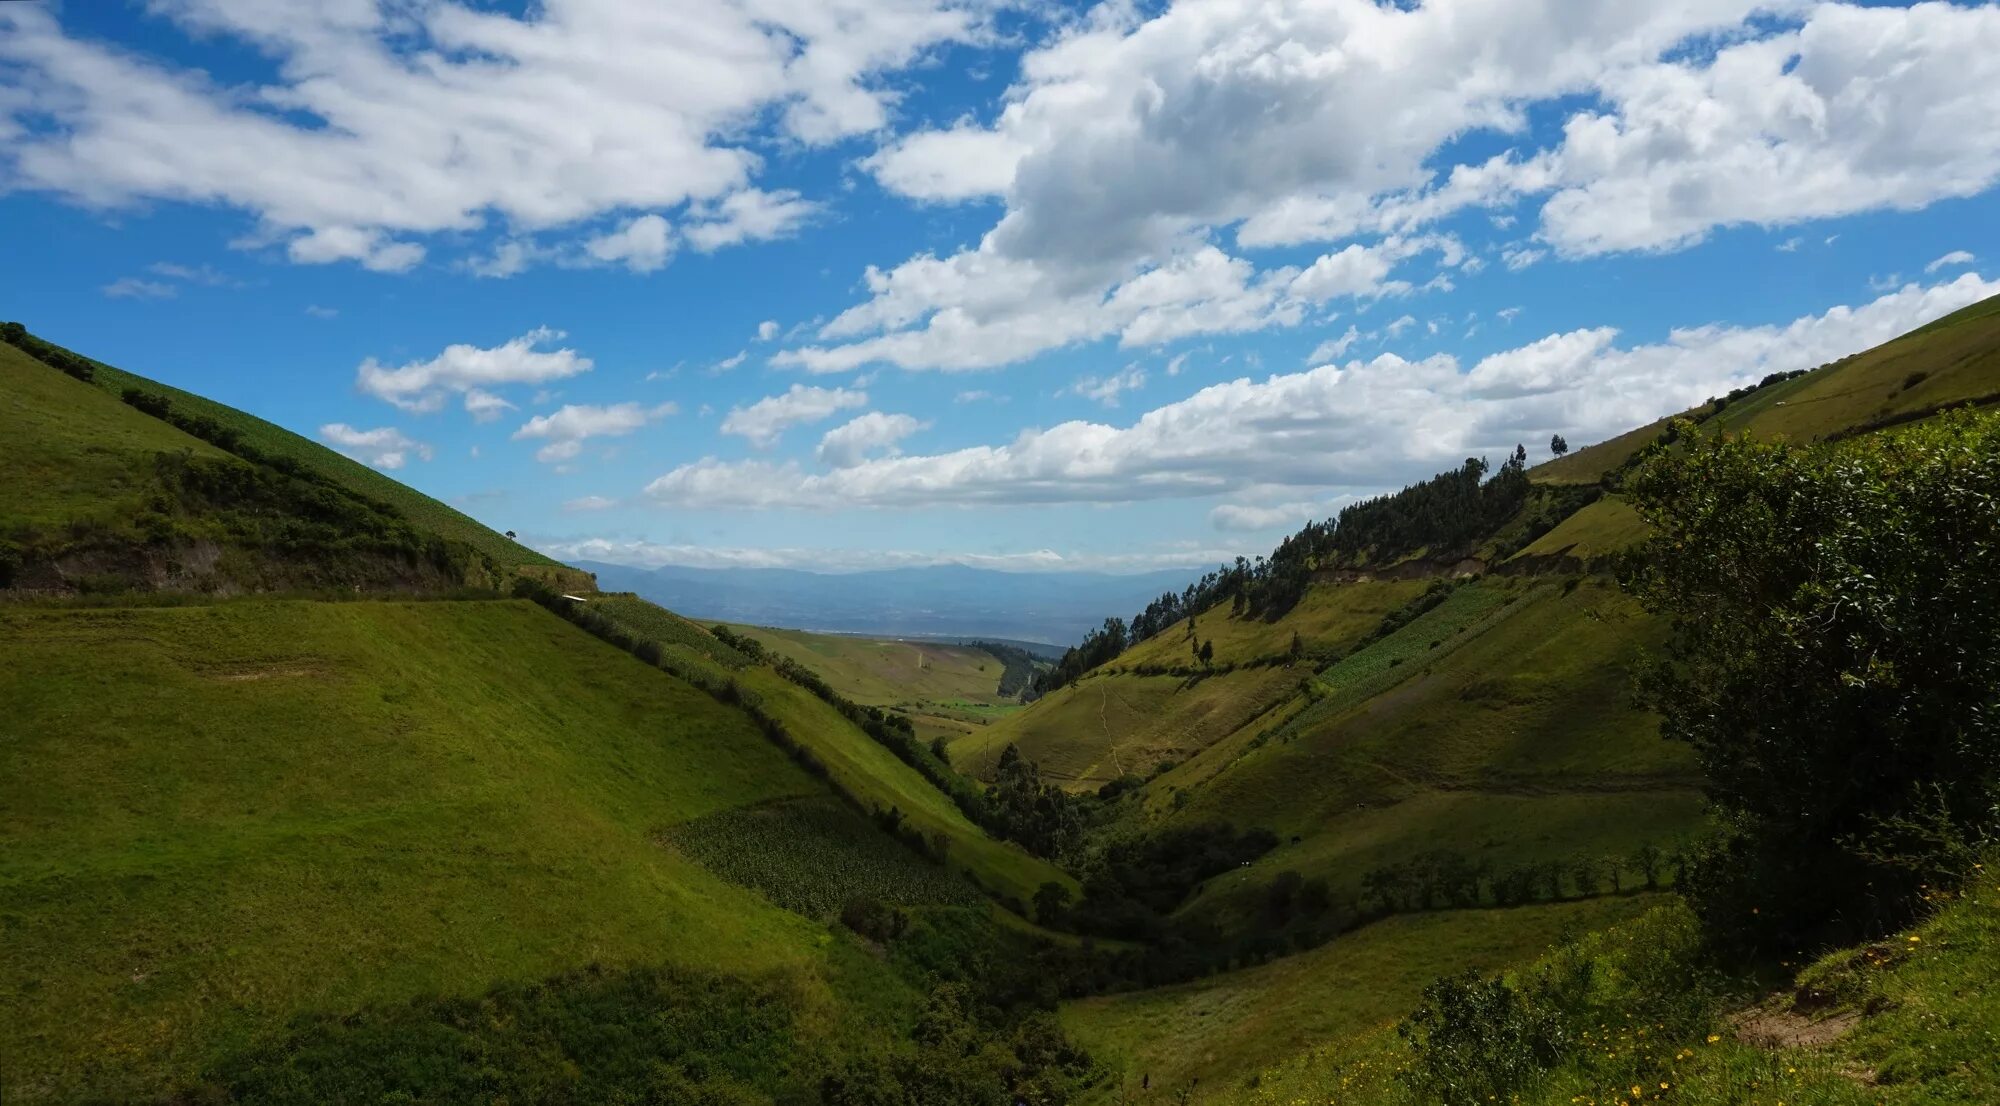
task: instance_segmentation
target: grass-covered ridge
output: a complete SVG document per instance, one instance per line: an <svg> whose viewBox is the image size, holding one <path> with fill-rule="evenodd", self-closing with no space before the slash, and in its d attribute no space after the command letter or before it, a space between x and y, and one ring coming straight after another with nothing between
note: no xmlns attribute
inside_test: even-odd
<svg viewBox="0 0 2000 1106"><path fill-rule="evenodd" d="M810 968L819 958L814 925L712 875L654 840L676 825L744 806L823 793L735 712L520 602L328 603L242 601L222 605L104 610L0 609L0 694L10 706L10 739L0 746L0 880L10 946L0 990L10 1090L121 1098L187 1075L296 1009L336 1009L430 993L475 994L496 980L526 980L588 964L695 963L738 973Z"/></svg>
<svg viewBox="0 0 2000 1106"><path fill-rule="evenodd" d="M226 405L75 354L27 332L7 330L11 340L0 340L0 369L8 386L9 404L5 411L13 447L0 461L34 482L17 521L12 503L5 521L10 524L129 517L157 488L151 473L157 454L187 451L197 459L224 460L230 452L174 427L169 420L142 411L164 400L172 420L215 428L244 451L367 503L379 504L418 535L461 546L492 562L502 576L524 571L564 587L589 587L588 576L565 568L446 505L307 438ZM130 393L145 397L137 407L125 399Z"/></svg>

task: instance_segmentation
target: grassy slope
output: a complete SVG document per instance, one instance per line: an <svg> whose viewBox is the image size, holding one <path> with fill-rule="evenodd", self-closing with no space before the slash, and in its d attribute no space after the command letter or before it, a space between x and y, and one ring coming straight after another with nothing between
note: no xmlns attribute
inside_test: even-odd
<svg viewBox="0 0 2000 1106"><path fill-rule="evenodd" d="M1290 697L1305 671L1283 666L1239 670L1191 681L1184 676L1140 675L1132 670L1142 665L1192 666L1185 631L1175 627L1133 647L1110 665L987 729L951 744L952 759L963 770L983 776L1008 744L1016 744L1055 781L1079 789L1093 789L1124 774L1147 775L1164 761L1181 762L1224 740ZM1198 639L1215 642L1215 663L1235 664L1286 653L1295 632L1315 651L1348 649L1388 613L1424 590L1423 581L1368 581L1354 584L1313 587L1295 609L1278 622L1229 617L1227 605L1218 605L1196 619Z"/></svg>
<svg viewBox="0 0 2000 1106"><path fill-rule="evenodd" d="M989 775L1007 744L1018 745L1023 755L1037 762L1051 782L1079 790L1094 789L1125 774L1145 776L1163 761L1178 761L1227 736L1293 688L1303 676L1303 670L1263 667L1193 680L1178 676L1105 675L1092 677L1052 694L1021 713L950 745L951 757L960 770L982 777Z"/></svg>
<svg viewBox="0 0 2000 1106"><path fill-rule="evenodd" d="M1215 643L1215 663L1241 663L1257 658L1287 653L1294 633L1323 648L1343 648L1377 626L1383 616L1420 594L1426 585L1422 580L1384 580L1355 583L1339 588L1312 588L1294 609L1277 622L1230 616L1228 603L1217 605L1196 618L1195 636L1198 641ZM1143 664L1189 665L1192 661L1184 622L1128 650L1109 668L1129 668Z"/></svg>
<svg viewBox="0 0 2000 1106"><path fill-rule="evenodd" d="M920 740L926 743L942 736L948 743L968 736L1021 709L1018 700L997 694L1003 666L993 655L981 649L940 643L869 638L732 624L732 629L758 641L767 648L807 666L847 698L863 704L892 707L911 718Z"/></svg>
<svg viewBox="0 0 2000 1106"><path fill-rule="evenodd" d="M760 698L765 706L826 764L836 783L867 805L898 808L927 834L943 832L951 839L950 862L964 867L984 886L1026 902L1044 881L1074 884L1060 869L1007 843L992 839L964 816L950 798L829 705L766 666L745 664L731 669L716 663L713 672L733 678ZM599 610L624 623L635 632L657 638L678 623L721 647L706 631L641 599L620 596L597 604ZM689 661L703 663L692 647L682 646Z"/></svg>
<svg viewBox="0 0 2000 1106"><path fill-rule="evenodd" d="M0 343L0 468L7 476L4 521L46 525L81 517L116 517L136 512L152 483L151 458L157 453L187 450L199 456L220 457L222 452L161 421L145 416L113 397L40 363L8 344Z"/></svg>
<svg viewBox="0 0 2000 1106"><path fill-rule="evenodd" d="M678 961L737 972L815 969L824 930L716 877L653 840L664 828L720 811L823 791L752 729L742 715L523 603L243 603L158 609L0 609L0 695L11 715L0 754L0 911L10 951L0 962L0 1051L16 1096L121 1098L186 1075L298 1009L344 1009L431 992L472 993L499 979L528 979L578 965Z"/></svg>
<svg viewBox="0 0 2000 1106"><path fill-rule="evenodd" d="M504 567L527 567L567 586L584 586L588 575L561 568L554 561L482 525L470 517L379 472L293 432L229 406L96 361L95 385L120 407L125 406L116 398L129 386L169 397L177 409L203 414L239 431L247 443L272 455L289 456L324 473L354 491L394 505L419 528L472 545ZM0 357L15 356L53 377L62 375L0 342Z"/></svg>
<svg viewBox="0 0 2000 1106"><path fill-rule="evenodd" d="M812 669L845 697L864 705L897 706L910 703L949 703L955 701L1001 704L997 691L1002 665L985 650L956 645L859 637L760 627L731 625L734 630Z"/></svg>
<svg viewBox="0 0 2000 1106"><path fill-rule="evenodd" d="M1645 896L1494 910L1445 911L1388 919L1304 954L1178 986L1072 1002L1062 1009L1065 1027L1116 1073L1100 1096L1103 1100L1134 1103L1229 1102L1245 1091L1247 1079L1308 1048L1337 1049L1362 1040L1408 1013L1423 988L1439 975L1471 966L1492 970L1538 957L1568 929L1602 927L1644 910ZM1193 1079L1200 1082L1188 1099L1179 1097Z"/></svg>
<svg viewBox="0 0 2000 1106"><path fill-rule="evenodd" d="M1687 1039L1639 1035L1629 1026L1609 1027L1622 1040L1621 1058L1651 1054L1658 1068L1643 1084L1642 1099L1694 1106L1775 1106L1983 1106L2000 1100L2000 879L1982 869L1955 900L1907 932L1867 945L1829 951L1760 1004L1735 1009ZM1332 1101L1347 1106L1419 1106L1393 1079L1409 1055L1386 1023L1368 1033L1334 1032L1215 1095L1215 1101L1260 1106ZM1606 1056L1607 1073L1567 1066L1513 1100L1523 1106L1631 1103L1634 1079L1619 1061ZM1618 956L1646 940L1658 913L1634 924L1619 924L1588 939L1592 946ZM1823 1005L1800 1012L1792 998L1806 992L1831 996ZM1819 1034L1818 1042L1778 1043L1771 1030ZM1081 1033L1095 1028L1087 1016L1078 1018ZM1106 1018L1110 1029L1122 1028L1120 1019Z"/></svg>
<svg viewBox="0 0 2000 1106"><path fill-rule="evenodd" d="M1250 868L1211 885L1191 909L1239 912L1253 909L1259 886L1286 867L1328 878L1337 893L1354 894L1365 870L1433 848L1449 848L1502 865L1588 852L1622 853L1648 840L1663 842L1693 829L1699 808L1692 763L1685 750L1658 739L1654 719L1630 706L1629 672L1654 633L1631 603L1609 586L1492 579L1460 588L1447 603L1322 673L1316 681L1320 697L1260 743L1216 753L1225 764L1195 762L1153 782L1146 801L1156 817L1189 821L1225 820L1271 828L1290 843Z"/></svg>

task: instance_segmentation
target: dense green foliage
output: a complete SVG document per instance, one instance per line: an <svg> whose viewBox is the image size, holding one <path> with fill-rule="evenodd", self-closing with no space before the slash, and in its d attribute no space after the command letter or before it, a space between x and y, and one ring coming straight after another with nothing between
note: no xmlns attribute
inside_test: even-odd
<svg viewBox="0 0 2000 1106"><path fill-rule="evenodd" d="M855 897L900 905L976 905L985 901L970 884L878 833L844 804L816 798L720 812L670 828L662 838L726 879L755 890L785 909L821 920L833 919Z"/></svg>
<svg viewBox="0 0 2000 1106"><path fill-rule="evenodd" d="M1717 934L1781 946L1879 931L1905 920L1919 890L1954 875L2000 826L2000 568L2000 418L1958 414L1906 431L1815 448L1740 439L1711 439L1654 455L1629 481L1633 502L1656 530L1630 575L1630 586L1675 632L1668 660L1651 671L1647 689L1667 734L1693 746L1730 831L1692 872L1689 891Z"/></svg>
<svg viewBox="0 0 2000 1106"><path fill-rule="evenodd" d="M986 791L986 807L997 833L1041 856L1061 857L1070 853L1078 842L1084 828L1084 817L1075 798L1043 780L1037 764L1023 758L1012 744L1003 751L993 783Z"/></svg>
<svg viewBox="0 0 2000 1106"><path fill-rule="evenodd" d="M1489 480L1486 461L1469 457L1461 467L1384 496L1349 505L1334 518L1310 523L1280 543L1269 558L1244 559L1210 572L1179 593L1165 593L1127 623L1110 618L1035 682L1034 694L1047 695L1116 658L1130 646L1152 638L1177 625L1186 625L1197 661L1203 664L1196 626L1198 616L1220 602L1230 602L1232 616L1276 621L1294 609L1305 596L1314 572L1327 568L1390 564L1418 554L1434 560L1462 558L1519 513L1531 498L1524 448L1519 447ZM1545 492L1531 518L1524 519L1507 553L1526 545L1592 499L1595 493Z"/></svg>
<svg viewBox="0 0 2000 1106"><path fill-rule="evenodd" d="M826 1060L800 1038L798 998L781 989L690 970L591 968L526 985L506 984L474 999L431 998L400 1005L378 1006L345 1016L319 1015L301 1018L279 1042L232 1057L208 1073L190 1099L234 1104L531 1102L549 1104L672 1103L690 1106L749 1106L810 1081Z"/></svg>
<svg viewBox="0 0 2000 1106"><path fill-rule="evenodd" d="M1175 828L1142 837L1114 842L1097 858L1084 878L1084 895L1067 919L1078 931L1129 939L1157 939L1163 934L1168 918L1205 880L1253 861L1277 846L1278 838L1265 829L1239 832L1226 825L1200 825Z"/></svg>
<svg viewBox="0 0 2000 1106"><path fill-rule="evenodd" d="M1004 667L997 686L997 693L1003 697L1018 697L1028 690L1037 674L1046 664L1022 647L977 639L969 644L994 656Z"/></svg>

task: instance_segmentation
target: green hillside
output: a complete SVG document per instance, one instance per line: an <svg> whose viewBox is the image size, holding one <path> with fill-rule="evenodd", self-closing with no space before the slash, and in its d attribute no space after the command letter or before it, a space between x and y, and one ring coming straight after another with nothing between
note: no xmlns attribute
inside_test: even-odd
<svg viewBox="0 0 2000 1106"><path fill-rule="evenodd" d="M1105 1102L1213 1103L1237 1101L1260 1086L1267 1071L1308 1050L1348 1054L1406 1014L1435 977L1470 966L1493 972L1536 959L1567 932L1611 926L1646 909L1648 896L1545 905L1490 911L1443 911L1384 920L1310 952L1186 984L1074 1002L1064 1007L1063 1021L1077 1039L1120 1073L1098 1096Z"/></svg>
<svg viewBox="0 0 2000 1106"><path fill-rule="evenodd" d="M822 1082L876 1087L1062 1086L1088 1075L1088 1061L1070 1050L1006 1061L1011 1033L1063 1042L1033 1018L1050 1000L986 1002L1046 936L998 907L1070 876L975 827L948 796L831 705L692 623L628 597L596 597L587 580L352 462L259 420L51 348L0 344L0 540L0 697L11 713L0 754L0 1097L9 1102L766 1101L819 1096ZM586 593L657 648L660 665L497 591L510 572ZM943 1061L910 1033L920 1013L977 1052ZM942 1011L927 995L944 973L955 987Z"/></svg>
<svg viewBox="0 0 2000 1106"><path fill-rule="evenodd" d="M1493 532L1502 572L1464 580L1465 561L1422 550L1385 572L1368 560L1313 569L1302 596L1272 619L1223 600L1136 643L988 732L952 745L955 762L983 774L1010 742L1061 783L1086 791L1127 775L1144 781L1108 809L1100 842L1221 823L1272 830L1280 844L1256 860L1205 880L1173 913L1189 933L1253 934L1237 957L1263 966L1176 986L1066 1005L1067 1023L1123 1071L1123 1101L1176 1102L1197 1076L1206 1084L1187 1101L1335 1101L1364 1084L1352 1066L1387 1049L1376 1030L1408 1011L1425 977L1396 988L1350 979L1320 995L1300 979L1309 963L1436 955L1434 976L1452 963L1496 965L1441 936L1409 937L1391 953L1375 942L1405 926L1463 924L1504 942L1491 926L1552 907L1500 904L1568 899L1584 910L1618 910L1634 887L1669 882L1667 859L1710 830L1702 779L1690 748L1661 739L1658 718L1634 706L1638 669L1665 642L1665 629L1604 575L1613 557L1644 541L1650 530L1616 490L1527 530L1511 519ZM2000 395L2000 312L1989 302L1882 347L1691 412L1703 432L1838 440ZM1536 485L1607 483L1615 490L1637 452L1662 438L1668 419L1532 470ZM1384 1067L1357 1101L1403 1101ZM1553 934L1544 933L1514 948L1529 955ZM1303 885L1325 905L1298 906ZM1339 1069L1333 1082L1297 1074ZM1295 1020L1324 1027L1286 1035ZM1545 502L1529 492L1522 518ZM1194 650L1213 641L1208 665ZM1151 1091L1134 1093L1149 1070Z"/></svg>
<svg viewBox="0 0 2000 1106"><path fill-rule="evenodd" d="M975 646L876 638L731 624L731 630L760 642L764 647L809 667L850 700L867 705L891 707L911 718L925 742L941 736L950 742L974 733L1020 709L1019 691L1008 694L1001 691L1007 665L993 653Z"/></svg>
<svg viewBox="0 0 2000 1106"><path fill-rule="evenodd" d="M203 606L93 610L0 608L0 690L12 717L0 754L0 893L11 952L0 964L0 1044L14 1101L126 1098L189 1079L302 1010L346 1010L433 994L472 995L501 980L527 981L585 965L688 964L738 974L787 972L824 993L829 962L821 927L733 885L659 840L675 827L733 810L824 793L736 713L523 603L242 602Z"/></svg>
<svg viewBox="0 0 2000 1106"><path fill-rule="evenodd" d="M0 382L6 384L9 428L18 430L2 459L34 479L21 504L9 503L0 525L9 528L63 520L129 520L159 492L158 454L190 451L197 459L221 461L226 452L122 400L128 389L166 401L173 419L202 419L259 456L290 465L359 502L375 505L419 534L455 543L491 561L503 575L524 571L568 588L589 587L588 575L571 570L379 472L293 432L220 403L75 354L23 334L20 345L0 341ZM89 366L89 382L63 372L41 358Z"/></svg>
<svg viewBox="0 0 2000 1106"><path fill-rule="evenodd" d="M1042 882L1074 883L1061 869L1010 844L997 841L971 822L946 794L829 704L768 666L737 653L703 629L635 596L613 595L591 605L640 636L660 641L714 677L736 681L826 765L832 782L868 809L895 809L925 837L941 834L949 843L947 855L951 866L965 870L978 884L1014 901L1028 902Z"/></svg>

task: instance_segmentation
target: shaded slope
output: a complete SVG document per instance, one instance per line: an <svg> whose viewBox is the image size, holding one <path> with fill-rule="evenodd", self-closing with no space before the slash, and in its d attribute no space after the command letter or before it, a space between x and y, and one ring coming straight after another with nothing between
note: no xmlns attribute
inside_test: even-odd
<svg viewBox="0 0 2000 1106"><path fill-rule="evenodd" d="M692 623L636 597L620 595L593 601L592 607L640 636L662 642L671 652L715 678L732 681L755 697L760 707L781 721L795 738L826 765L832 782L868 809L895 809L924 836L942 835L946 842L949 866L965 871L979 884L1006 898L1025 904L1043 882L1074 883L1069 876L1051 864L992 837L968 820L951 798L829 704L764 664L754 663Z"/></svg>
<svg viewBox="0 0 2000 1106"><path fill-rule="evenodd" d="M683 962L735 973L818 969L821 928L726 882L653 840L675 824L754 804L825 793L732 710L523 603L326 603L248 601L214 606L89 611L0 608L0 691L13 719L0 750L0 889L9 941L0 1023L12 1091L122 1099L185 1076L301 1009L338 1009L436 992L462 993L588 964Z"/></svg>
<svg viewBox="0 0 2000 1106"><path fill-rule="evenodd" d="M1361 1047L1414 1006L1423 988L1439 975L1468 966L1496 970L1539 957L1568 930L1609 925L1645 909L1644 897L1481 911L1451 911L1384 920L1321 948L1265 965L1220 974L1197 982L1130 994L1087 999L1065 1004L1061 1015L1067 1029L1112 1068L1113 1078L1092 1101L1151 1103L1217 1103L1241 1101L1254 1090L1261 1072L1308 1048L1343 1052Z"/></svg>
<svg viewBox="0 0 2000 1106"><path fill-rule="evenodd" d="M1631 602L1608 585L1489 580L1463 586L1445 604L1320 673L1295 716L1237 748L1215 750L1213 764L1199 758L1148 787L1147 807L1166 821L1228 820L1271 828L1290 842L1246 871L1217 882L1189 909L1229 916L1251 912L1263 884L1284 869L1328 879L1338 899L1359 900L1361 877L1371 869L1442 848L1497 866L1625 853L1650 840L1662 844L1693 830L1699 817L1698 778L1687 750L1659 739L1655 718L1631 707L1631 671L1657 632Z"/></svg>

